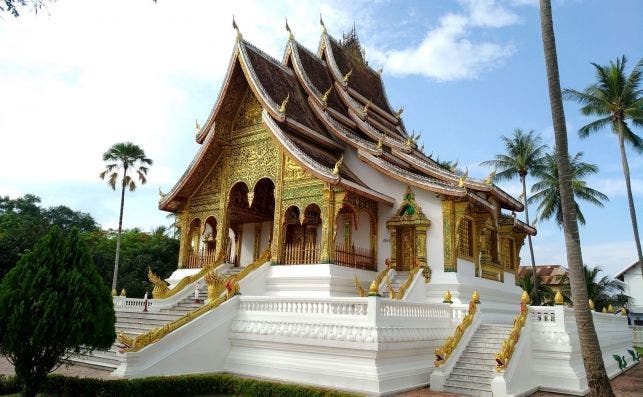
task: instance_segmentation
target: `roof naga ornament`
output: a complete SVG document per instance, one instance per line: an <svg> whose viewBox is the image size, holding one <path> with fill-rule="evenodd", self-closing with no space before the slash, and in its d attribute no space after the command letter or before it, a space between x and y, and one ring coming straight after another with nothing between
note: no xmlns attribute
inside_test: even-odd
<svg viewBox="0 0 643 397"><path fill-rule="evenodd" d="M383 72L383 66L379 66L381 67L377 70L377 72L380 76Z"/></svg>
<svg viewBox="0 0 643 397"><path fill-rule="evenodd" d="M331 84L327 90L327 91L323 93L321 98L324 103L326 103L331 92L333 87L332 82Z"/></svg>
<svg viewBox="0 0 643 397"><path fill-rule="evenodd" d="M286 97L282 102L279 108L279 112L284 113L286 112L286 108L289 100L289 92Z"/></svg>
<svg viewBox="0 0 643 397"><path fill-rule="evenodd" d="M365 105L363 108L363 112L365 113L369 113L368 112L370 105L371 107L372 101L370 98L369 100Z"/></svg>
<svg viewBox="0 0 643 397"><path fill-rule="evenodd" d="M487 185L492 185L493 183L494 177L495 179L496 173L494 169L483 182Z"/></svg>
<svg viewBox="0 0 643 397"><path fill-rule="evenodd" d="M342 166L343 162L344 154L343 156L343 152L341 156L339 159L336 163L332 171L333 174L337 176L338 176L340 171L340 167Z"/></svg>
<svg viewBox="0 0 643 397"><path fill-rule="evenodd" d="M343 76L343 80L344 84L347 84L349 80L351 75L352 75L353 70L352 68Z"/></svg>
<svg viewBox="0 0 643 397"><path fill-rule="evenodd" d="M400 119L401 116L404 111L404 107L402 105L402 108L401 106L397 112L395 112L395 117L398 119Z"/></svg>

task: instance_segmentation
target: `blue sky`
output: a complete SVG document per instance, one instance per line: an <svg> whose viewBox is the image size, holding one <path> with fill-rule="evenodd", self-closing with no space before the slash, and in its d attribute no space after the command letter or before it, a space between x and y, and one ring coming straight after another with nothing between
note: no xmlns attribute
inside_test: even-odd
<svg viewBox="0 0 643 397"><path fill-rule="evenodd" d="M484 178L490 171L477 165L502 150L498 137L519 128L540 132L549 145L553 140L536 0L400 1L359 1L348 3L337 1L224 2L204 1L96 1L66 0L50 4L47 12L0 19L0 177L0 194L14 196L31 193L41 196L45 205L63 204L91 213L105 228L117 225L118 195L98 179L102 153L114 142L130 140L142 146L154 161L148 184L126 197L125 226L146 229L169 222L157 208L158 190L169 191L196 152L194 120L205 121L216 99L234 40L231 17L234 12L245 38L281 59L287 36L283 25L286 17L297 39L315 51L320 33L318 21L320 11L331 34L338 38L355 23L371 66L383 66L388 96L394 107L405 106L404 120L409 130L421 131L425 151L443 159L455 159L475 177ZM643 54L643 3L635 0L614 2L560 0L553 7L562 87L584 88L595 79L590 62L605 63L624 53L633 65ZM582 206L588 223L581 231L584 260L613 274L636 258L616 139L608 130L582 142L575 133L587 120L579 114L577 104L565 103L571 152L584 151L586 160L598 164L601 172L590 180L591 185L607 194L611 199L604 209ZM553 222L542 222L534 242L537 263L566 263L562 232ZM643 155L628 151L639 223L643 223ZM518 182L502 185L517 196ZM523 263L527 263L527 249L522 250Z"/></svg>

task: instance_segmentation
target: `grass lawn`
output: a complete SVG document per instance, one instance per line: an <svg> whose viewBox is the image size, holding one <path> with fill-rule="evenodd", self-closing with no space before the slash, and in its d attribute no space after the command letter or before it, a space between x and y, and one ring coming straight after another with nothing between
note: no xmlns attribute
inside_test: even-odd
<svg viewBox="0 0 643 397"><path fill-rule="evenodd" d="M635 347L636 351L641 355L643 355L643 347Z"/></svg>

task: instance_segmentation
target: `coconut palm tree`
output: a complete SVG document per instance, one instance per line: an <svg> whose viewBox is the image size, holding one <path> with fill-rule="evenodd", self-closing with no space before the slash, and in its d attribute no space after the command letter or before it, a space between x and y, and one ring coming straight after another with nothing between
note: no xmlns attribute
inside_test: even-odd
<svg viewBox="0 0 643 397"><path fill-rule="evenodd" d="M145 156L145 152L138 146L130 142L117 143L110 147L103 155L103 161L107 162L105 169L100 175L101 180L106 178L110 187L115 190L120 175L121 195L119 221L118 228L112 289L116 289L120 251L121 236L125 193L126 188L133 192L137 187L134 178L127 173L132 172L136 174L141 184L145 184L148 167L152 165L153 161Z"/></svg>
<svg viewBox="0 0 643 397"><path fill-rule="evenodd" d="M551 0L540 0L540 11L541 29L548 87L556 147L556 157L559 174L561 209L562 215L568 266L574 310L583 361L591 396L609 397L614 395L602 358L601 351L589 306L583 266L583 262L574 201L569 158L566 126L560 84L551 6Z"/></svg>
<svg viewBox="0 0 643 397"><path fill-rule="evenodd" d="M593 301L596 311L601 311L605 308L606 309L611 305L616 308L623 307L628 303L629 296L625 295L625 284L619 280L608 276L599 277L599 273L604 271L598 266L592 268L584 265L585 280L588 292L588 298ZM567 279L564 277L560 280L563 285L563 294L566 298L570 293L569 283Z"/></svg>
<svg viewBox="0 0 643 397"><path fill-rule="evenodd" d="M625 146L626 142L638 152L643 152L643 139L632 131L628 124L628 120L635 126L643 126L643 90L641 85L643 62L643 58L638 62L626 78L625 74L626 57L622 56L614 62L604 66L592 63L596 70L597 82L591 85L581 92L571 89L565 89L563 93L566 99L574 100L583 105L580 110L583 115L598 117L597 119L580 128L579 134L582 139L607 127L618 137L621 161L625 180L630 215L639 262L643 264L643 256L631 186L629 166Z"/></svg>
<svg viewBox="0 0 643 397"><path fill-rule="evenodd" d="M558 166L556 156L556 151L544 155L542 167L537 170L533 174L537 181L531 188L532 195L528 201L530 204L538 202L539 220L546 220L554 217L560 227L563 223L563 219L560 195ZM585 201L600 207L604 206L603 202L610 200L607 196L601 192L588 186L584 178L591 174L596 174L598 171L598 166L594 164L583 162L582 159L583 153L579 151L570 161L570 166L572 187L574 194L574 204L576 211L576 216L579 223L583 225L586 223L584 216L576 199Z"/></svg>
<svg viewBox="0 0 643 397"><path fill-rule="evenodd" d="M522 195L525 211L525 222L530 225L526 186L526 176L540 167L547 146L541 143L541 138L533 130L526 133L519 129L515 129L513 135L509 137L503 135L501 139L505 147L505 153L496 155L494 160L482 162L481 165L493 167L497 173L493 180L511 180L518 177L522 186ZM532 272L536 275L535 261L531 235L528 235L528 242L532 268ZM537 283L539 279L533 278L534 285L531 291L538 291ZM538 296L531 296L532 302L539 304Z"/></svg>

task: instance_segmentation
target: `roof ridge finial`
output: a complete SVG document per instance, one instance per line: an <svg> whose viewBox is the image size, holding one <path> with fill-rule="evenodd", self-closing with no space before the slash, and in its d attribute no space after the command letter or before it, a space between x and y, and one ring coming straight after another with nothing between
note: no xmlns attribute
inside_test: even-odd
<svg viewBox="0 0 643 397"><path fill-rule="evenodd" d="M327 30L323 20L321 12L320 13L320 24L322 28L322 33L327 33Z"/></svg>
<svg viewBox="0 0 643 397"><path fill-rule="evenodd" d="M242 36L242 35L238 26L235 19L234 15L233 13L232 24L233 28L235 29L237 34L236 37L237 40L241 40Z"/></svg>
<svg viewBox="0 0 643 397"><path fill-rule="evenodd" d="M196 133L197 137L199 135L201 131L201 127L198 121L199 120L195 118L195 123Z"/></svg>
<svg viewBox="0 0 643 397"><path fill-rule="evenodd" d="M343 77L343 81L346 85L347 84L351 75L352 75L353 69L351 68Z"/></svg>
<svg viewBox="0 0 643 397"><path fill-rule="evenodd" d="M341 165L343 164L344 156L344 154L342 153L339 159L336 163L332 171L333 174L335 175L339 175Z"/></svg>
<svg viewBox="0 0 643 397"><path fill-rule="evenodd" d="M398 119L400 119L401 116L404 111L404 107L402 105L396 113L395 111L395 117Z"/></svg>
<svg viewBox="0 0 643 397"><path fill-rule="evenodd" d="M372 99L369 99L368 101L363 108L363 113L368 113L368 111L372 103Z"/></svg>
<svg viewBox="0 0 643 397"><path fill-rule="evenodd" d="M294 36L289 26L287 18L285 18L285 27L289 35L289 40L293 40L294 38Z"/></svg>

